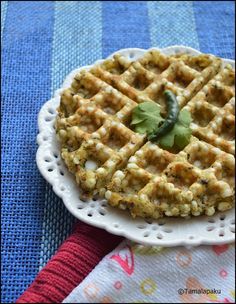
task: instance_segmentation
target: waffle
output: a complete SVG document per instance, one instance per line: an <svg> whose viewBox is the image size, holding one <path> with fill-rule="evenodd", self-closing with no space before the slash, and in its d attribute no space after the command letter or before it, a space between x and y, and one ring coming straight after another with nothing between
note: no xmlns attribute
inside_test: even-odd
<svg viewBox="0 0 236 304"><path fill-rule="evenodd" d="M234 95L234 71L230 66L223 67L221 60L211 55L192 56L187 54L167 56L156 50L151 50L138 60L132 61L119 54L76 75L70 88L63 91L56 121L56 132L61 145L61 154L68 168L74 175L84 194L105 196L110 205L123 209L128 209L133 217L137 216L155 218L166 216L197 216L202 214L213 215L217 209L221 211L232 208L234 195ZM153 101L159 104L163 113L166 111L163 93L167 88L176 95L180 108L186 108L193 116L191 141L181 152L174 149L167 151L148 141L146 136L134 132L130 125L132 112L139 103L146 101Z"/></svg>

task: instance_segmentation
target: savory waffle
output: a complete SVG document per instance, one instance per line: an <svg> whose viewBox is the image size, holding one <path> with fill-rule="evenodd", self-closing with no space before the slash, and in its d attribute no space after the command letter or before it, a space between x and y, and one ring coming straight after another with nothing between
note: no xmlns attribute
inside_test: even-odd
<svg viewBox="0 0 236 304"><path fill-rule="evenodd" d="M216 210L225 210L233 207L234 189L234 90L234 72L231 67L223 67L220 59L210 55L193 56L186 54L167 56L155 50L151 50L138 60L131 61L120 55L116 55L100 64L94 66L88 71L82 71L75 77L71 86L62 93L56 124L56 131L62 147L62 156L69 169L75 176L78 183L85 193L105 195L111 205L124 209L129 209L133 216L137 216L158 218L164 216L182 216L206 214L213 215ZM166 110L163 93L167 88L176 95L180 108L189 109L193 118L191 127L193 131L190 142L182 151L173 150L167 151L148 141L146 136L135 133L130 125L132 112L139 103L146 101L153 101L160 104L163 114Z"/></svg>

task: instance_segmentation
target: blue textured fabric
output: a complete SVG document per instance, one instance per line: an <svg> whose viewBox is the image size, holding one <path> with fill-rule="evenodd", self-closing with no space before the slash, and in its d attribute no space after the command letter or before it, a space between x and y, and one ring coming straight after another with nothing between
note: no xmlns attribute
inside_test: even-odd
<svg viewBox="0 0 236 304"><path fill-rule="evenodd" d="M50 96L51 77L50 72L52 45L53 15L53 2L8 2L7 12L4 29L2 56L2 102L1 106L2 120L1 130L2 138L2 156L1 160L2 172L2 233L1 260L2 302L9 303L14 301L27 286L31 283L38 271L42 229L42 220L43 216L45 183L38 170L35 162L37 125L37 114L41 106Z"/></svg>
<svg viewBox="0 0 236 304"><path fill-rule="evenodd" d="M2 1L1 4L1 39L2 41L3 29L4 31L5 20L7 8L7 1Z"/></svg>
<svg viewBox="0 0 236 304"><path fill-rule="evenodd" d="M53 39L53 51L51 65L52 77L51 93L58 89L66 75L72 70L83 65L92 63L97 59L102 57L102 52L101 48L102 42L102 15L100 2L83 2L79 3L75 1L67 2L56 2L55 9L55 15ZM69 214L61 200L55 194L48 184L45 193L45 201L41 250L40 255L40 269L43 267L54 253L62 241L66 238L72 227L75 221L72 215ZM83 34L75 36L74 32ZM92 49L88 53L88 46Z"/></svg>
<svg viewBox="0 0 236 304"><path fill-rule="evenodd" d="M150 24L150 28L151 44L156 45L160 47L165 47L171 45L187 45L194 48L199 49L198 36L195 27L194 13L193 9L193 5L192 1L158 1L154 2L150 1L148 4L148 9Z"/></svg>
<svg viewBox="0 0 236 304"><path fill-rule="evenodd" d="M88 64L121 48L128 47L136 47L147 48L151 46L164 46L183 43L223 57L234 58L234 2L172 1L134 1L86 2L82 1L56 2L32 2L4 1L1 17L3 30L1 34L3 43L2 56L2 196L2 261L1 286L2 303L14 302L36 276L40 266L44 265L70 231L74 220L65 209L62 202L56 196L40 175L35 163L37 124L37 114L42 104L49 98L68 72L75 67Z"/></svg>
<svg viewBox="0 0 236 304"><path fill-rule="evenodd" d="M143 48L149 48L150 46L149 21L148 18L147 3L143 1L137 1L133 2L123 1L125 2L118 1L115 3L112 1L105 1L102 6L103 22L103 32L102 43L103 57L106 57L115 51L124 48L132 47Z"/></svg>
<svg viewBox="0 0 236 304"><path fill-rule="evenodd" d="M235 59L235 7L233 1L194 1L194 9L196 24L196 30L197 30L200 48L202 52L214 54L224 58L228 58Z"/></svg>

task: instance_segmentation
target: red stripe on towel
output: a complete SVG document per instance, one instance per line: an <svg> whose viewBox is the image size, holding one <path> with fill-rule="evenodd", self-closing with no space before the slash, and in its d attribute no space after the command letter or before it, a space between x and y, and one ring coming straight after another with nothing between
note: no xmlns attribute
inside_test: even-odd
<svg viewBox="0 0 236 304"><path fill-rule="evenodd" d="M116 247L122 240L122 238L108 233L104 230L99 229L80 222L76 226L74 231L60 247L57 252L37 276L33 283L30 286L20 297L15 303L58 303L63 301L65 297L69 295L72 290L89 274L102 258Z"/></svg>

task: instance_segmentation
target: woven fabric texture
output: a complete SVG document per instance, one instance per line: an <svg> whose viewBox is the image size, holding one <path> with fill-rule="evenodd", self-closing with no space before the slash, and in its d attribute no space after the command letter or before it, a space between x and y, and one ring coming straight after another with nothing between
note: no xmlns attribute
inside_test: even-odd
<svg viewBox="0 0 236 304"><path fill-rule="evenodd" d="M234 1L218 1L156 1L134 1L97 1L93 2L77 1L62 2L52 1L1 1L2 78L2 112L1 139L2 149L1 153L2 179L2 198L1 281L2 303L14 302L33 280L41 267L46 263L71 231L75 219L66 211L64 206L41 176L35 162L37 126L37 115L42 104L48 100L70 70L82 65L90 64L97 59L104 57L121 48L130 47L148 48L152 46L164 47L173 44L185 44L222 57L234 58Z"/></svg>
<svg viewBox="0 0 236 304"><path fill-rule="evenodd" d="M61 303L68 294L89 274L105 255L109 253L121 242L123 238L118 236L112 235L105 231L79 222L72 233L61 246L58 251L39 274L31 285L17 301L17 303Z"/></svg>

